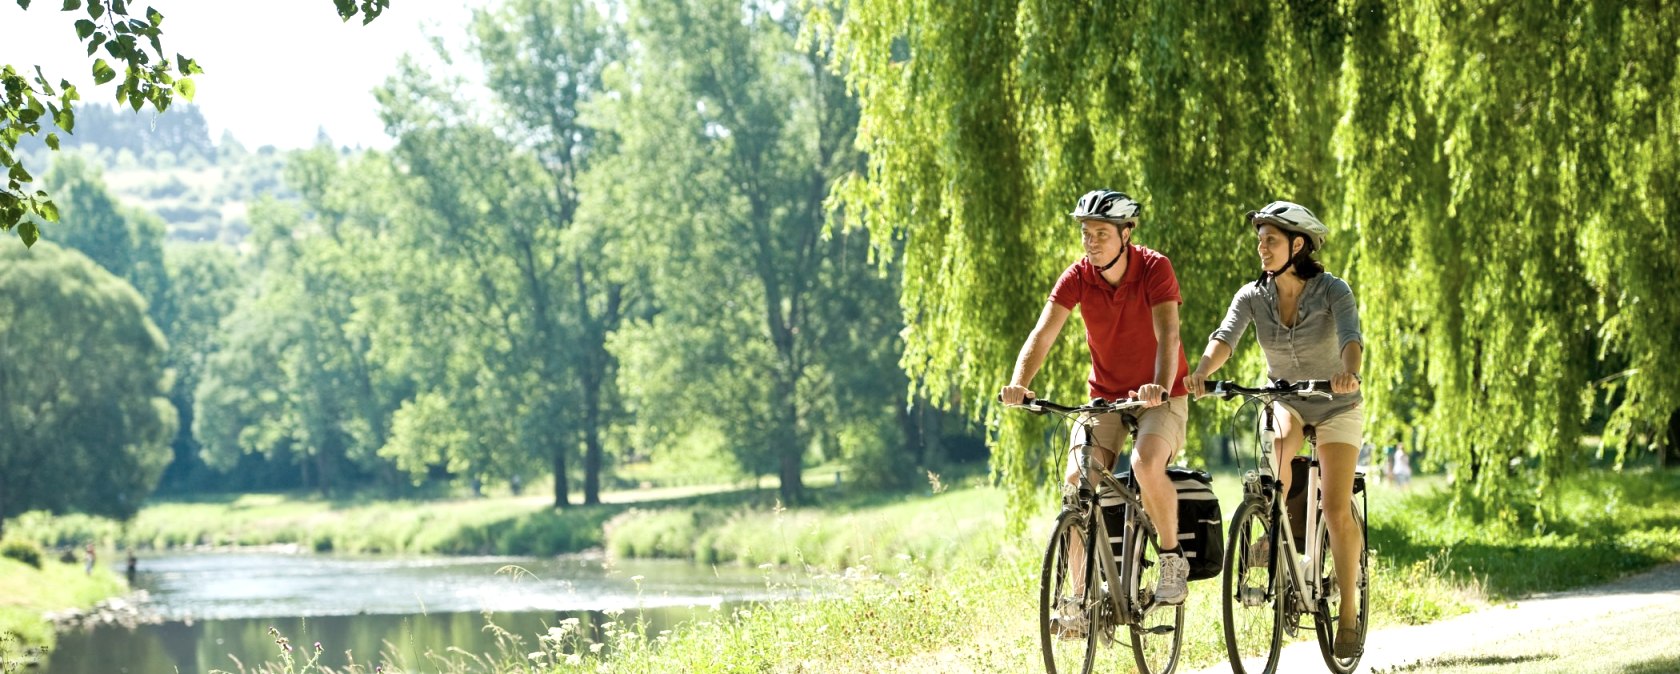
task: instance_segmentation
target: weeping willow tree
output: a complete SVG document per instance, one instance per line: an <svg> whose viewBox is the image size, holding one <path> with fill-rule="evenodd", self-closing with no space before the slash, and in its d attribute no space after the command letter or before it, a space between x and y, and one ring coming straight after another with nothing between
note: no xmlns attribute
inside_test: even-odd
<svg viewBox="0 0 1680 674"><path fill-rule="evenodd" d="M1048 485L1059 451L1045 446L1042 423L1001 413L990 403L1057 274L1080 254L1067 208L1085 190L1104 186L1129 191L1147 204L1137 240L1172 257L1183 289L1183 339L1192 361L1237 287L1255 273L1252 234L1239 215L1271 199L1286 198L1313 206L1333 227L1324 262L1353 283L1365 321L1368 434L1375 442L1403 437L1424 443L1429 459L1449 467L1468 502L1523 504L1581 458L1580 441L1602 377L1620 370L1607 446L1621 446L1629 432L1667 418L1680 402L1658 370L1673 360L1680 311L1659 300L1675 285L1676 250L1666 211L1674 188L1675 56L1674 10L1655 3L1634 7L1512 8L1500 3L1238 2L1206 7L1166 1L1131 3L1012 1L854 0L833 33L839 58L863 110L858 136L869 166L837 189L837 202L886 249L903 251L906 371L929 398L951 401L995 426L994 467L1017 515ZM1047 397L1081 397L1088 356L1076 335L1054 349L1034 388ZM1258 351L1249 345L1230 375L1259 376ZM1191 427L1210 427L1229 410L1198 404Z"/></svg>

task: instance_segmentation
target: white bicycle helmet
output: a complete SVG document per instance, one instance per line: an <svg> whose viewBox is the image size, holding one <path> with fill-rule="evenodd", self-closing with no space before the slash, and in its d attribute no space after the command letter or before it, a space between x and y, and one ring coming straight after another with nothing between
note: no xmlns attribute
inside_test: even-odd
<svg viewBox="0 0 1680 674"><path fill-rule="evenodd" d="M1109 222L1118 226L1128 222L1136 224L1142 205L1122 192L1104 189L1087 192L1078 202L1074 211L1069 214L1078 221L1095 220Z"/></svg>
<svg viewBox="0 0 1680 674"><path fill-rule="evenodd" d="M1248 213L1248 218L1253 226L1258 227L1263 224L1271 224L1287 231L1307 236L1313 242L1313 250L1322 250L1329 232L1328 228L1308 209L1296 203L1285 201L1274 201L1262 208Z"/></svg>

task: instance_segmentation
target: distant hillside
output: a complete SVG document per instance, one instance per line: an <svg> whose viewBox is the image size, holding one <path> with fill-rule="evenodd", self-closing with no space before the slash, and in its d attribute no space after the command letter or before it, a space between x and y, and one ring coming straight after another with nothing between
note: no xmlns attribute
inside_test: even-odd
<svg viewBox="0 0 1680 674"><path fill-rule="evenodd" d="M249 230L246 214L249 203L264 194L286 201L298 197L283 184L284 154L269 145L250 152L229 133L224 133L219 142L211 142L207 121L195 105L175 105L163 114L147 109L140 112L94 103L77 106L74 133L68 135L59 130L61 152L77 154L102 167L108 190L124 204L153 212L166 222L170 240L240 242ZM42 175L57 154L48 150L41 138L25 138L18 145L31 168Z"/></svg>

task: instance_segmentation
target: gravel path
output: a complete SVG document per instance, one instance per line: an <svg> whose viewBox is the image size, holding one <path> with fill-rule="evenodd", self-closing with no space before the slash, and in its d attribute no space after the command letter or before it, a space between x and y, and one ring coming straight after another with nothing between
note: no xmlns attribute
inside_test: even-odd
<svg viewBox="0 0 1680 674"><path fill-rule="evenodd" d="M1367 638L1367 649L1358 671L1376 674L1418 671L1419 664L1437 660L1467 659L1463 655L1479 652L1489 644L1499 643L1508 648L1526 638L1534 640L1534 650L1557 649L1556 635L1573 625L1580 625L1582 634L1591 634L1593 623L1618 619L1632 612L1665 611L1680 615L1680 564L1672 564L1600 586L1564 592L1537 595L1522 600L1430 624L1374 630ZM1285 646L1278 671L1283 674L1327 672L1315 639L1310 639ZM1668 641L1667 650L1680 651L1680 625L1648 636L1652 639ZM1193 674L1228 673L1232 669L1226 663Z"/></svg>

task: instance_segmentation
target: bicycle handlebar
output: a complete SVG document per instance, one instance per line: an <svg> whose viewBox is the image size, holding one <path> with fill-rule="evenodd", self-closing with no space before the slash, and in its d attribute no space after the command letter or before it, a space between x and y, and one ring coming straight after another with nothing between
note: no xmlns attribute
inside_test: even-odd
<svg viewBox="0 0 1680 674"><path fill-rule="evenodd" d="M1243 386L1230 381L1209 381L1204 384L1208 395L1228 400L1238 395L1257 397L1279 398L1291 396L1304 398L1315 397L1329 399L1334 397L1331 391L1331 382L1327 380L1305 380L1294 382L1276 380L1267 386L1258 388Z"/></svg>
<svg viewBox="0 0 1680 674"><path fill-rule="evenodd" d="M1043 399L1026 399L1020 404L1005 404L1006 406L1021 408L1038 415L1048 411L1066 414L1115 412L1141 408L1146 405L1146 400L1130 399L1110 402L1099 397L1086 405L1070 406ZM1166 402L1169 394L1163 391L1160 402ZM1002 402L1001 393L997 399Z"/></svg>

